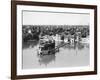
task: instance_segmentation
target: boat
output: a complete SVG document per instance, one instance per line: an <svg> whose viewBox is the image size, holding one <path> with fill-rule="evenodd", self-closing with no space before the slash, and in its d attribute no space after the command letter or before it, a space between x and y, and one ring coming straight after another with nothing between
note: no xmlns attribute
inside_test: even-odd
<svg viewBox="0 0 100 80"><path fill-rule="evenodd" d="M50 40L50 36L49 38L45 36L43 37L41 37L39 41L39 47L38 54L40 55L44 55L55 54L55 40L51 39Z"/></svg>

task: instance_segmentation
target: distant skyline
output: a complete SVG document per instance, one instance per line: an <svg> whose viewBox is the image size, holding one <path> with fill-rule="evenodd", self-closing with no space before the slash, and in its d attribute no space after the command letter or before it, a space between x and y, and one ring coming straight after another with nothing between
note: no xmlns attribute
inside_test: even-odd
<svg viewBox="0 0 100 80"><path fill-rule="evenodd" d="M64 13L58 13L54 12L56 13L52 12L42 12L36 11L38 12L34 11L23 11L23 15L22 13L23 19L23 25L89 25L90 23L90 16L87 12L87 14L75 13L66 13L68 12Z"/></svg>

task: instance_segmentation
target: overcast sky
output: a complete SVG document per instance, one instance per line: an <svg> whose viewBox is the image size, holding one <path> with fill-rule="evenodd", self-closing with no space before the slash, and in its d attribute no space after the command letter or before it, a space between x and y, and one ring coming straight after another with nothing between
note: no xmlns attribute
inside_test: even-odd
<svg viewBox="0 0 100 80"><path fill-rule="evenodd" d="M90 20L89 16L90 18L89 14L85 14L75 13L63 13L49 12L43 12L29 11L23 11L23 25L87 25L90 23L89 20L90 22L89 18Z"/></svg>

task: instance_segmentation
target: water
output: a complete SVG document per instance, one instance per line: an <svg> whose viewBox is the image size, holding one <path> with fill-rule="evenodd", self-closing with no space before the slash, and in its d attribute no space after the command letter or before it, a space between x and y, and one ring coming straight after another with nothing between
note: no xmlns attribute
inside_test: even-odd
<svg viewBox="0 0 100 80"><path fill-rule="evenodd" d="M38 49L38 41L28 41L30 42L23 43L24 48L23 46L22 59L22 68L24 69L28 69L43 68L54 68L69 67L74 67L85 66L89 65L89 63L90 61L89 62L90 56L89 58L90 54L89 49L89 45L88 43L72 44L68 44L64 46L59 49L59 52L58 52L54 54L41 56L37 55ZM55 43L58 44L62 44L64 43L58 42Z"/></svg>

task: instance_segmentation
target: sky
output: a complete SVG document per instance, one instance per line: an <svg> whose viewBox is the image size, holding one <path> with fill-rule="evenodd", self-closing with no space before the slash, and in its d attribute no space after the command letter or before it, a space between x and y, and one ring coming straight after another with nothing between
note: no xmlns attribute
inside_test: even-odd
<svg viewBox="0 0 100 80"><path fill-rule="evenodd" d="M22 15L23 17L22 21L23 19L23 23L21 24L26 25L88 25L90 22L89 23L90 19L90 15L88 13L84 14L80 13L71 13L65 12L67 13L55 12L51 12L41 11L43 12L39 11L23 11Z"/></svg>

